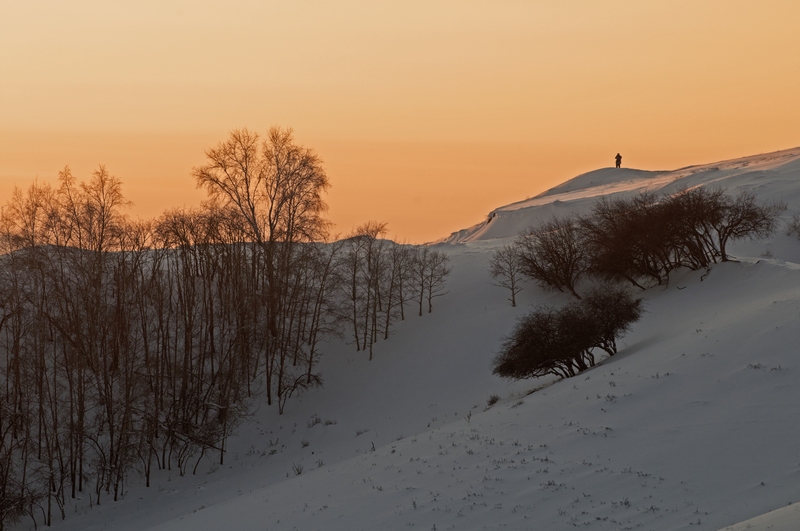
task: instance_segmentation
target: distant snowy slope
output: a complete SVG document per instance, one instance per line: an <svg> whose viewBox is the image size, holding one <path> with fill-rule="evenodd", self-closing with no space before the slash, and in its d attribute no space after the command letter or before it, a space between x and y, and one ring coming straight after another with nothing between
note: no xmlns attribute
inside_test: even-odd
<svg viewBox="0 0 800 531"><path fill-rule="evenodd" d="M792 203L800 203L800 148L786 150L704 165L692 166L672 171L649 171L620 168L605 168L578 176L535 197L498 208L492 211L489 218L473 226L454 233L441 241L449 243L462 243L470 241L513 237L525 228L557 215L587 212L598 196L628 196L645 190L661 193L672 193L681 189L699 186L719 186L734 192L745 190L754 191L762 200L783 200Z"/></svg>

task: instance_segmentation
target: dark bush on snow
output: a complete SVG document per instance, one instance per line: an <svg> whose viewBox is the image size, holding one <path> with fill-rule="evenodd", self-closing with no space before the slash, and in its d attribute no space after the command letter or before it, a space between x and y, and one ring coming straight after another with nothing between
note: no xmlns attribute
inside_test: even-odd
<svg viewBox="0 0 800 531"><path fill-rule="evenodd" d="M638 321L642 313L641 299L635 299L622 287L600 287L592 290L582 299L559 309L540 307L520 319L511 334L504 342L499 353L493 361L493 373L501 377L515 379L532 378L551 374L567 378L595 365L594 348L600 348L612 356L617 350L616 340L629 330L632 323Z"/></svg>

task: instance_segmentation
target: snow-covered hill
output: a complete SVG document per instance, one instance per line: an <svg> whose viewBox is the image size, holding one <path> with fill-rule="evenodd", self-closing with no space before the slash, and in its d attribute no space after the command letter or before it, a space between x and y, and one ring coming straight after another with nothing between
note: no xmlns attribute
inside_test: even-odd
<svg viewBox="0 0 800 531"><path fill-rule="evenodd" d="M734 193L743 190L753 191L763 200L784 200L792 204L800 203L800 188L796 186L800 169L800 147L787 150L698 166L692 166L672 171L648 171L627 169L606 168L583 174L532 198L495 209L489 215L487 219L471 227L454 233L440 241L448 243L460 243L513 236L526 227L556 215L587 212L598 196L627 195L644 190L660 193L672 193L683 188L702 186L722 187Z"/></svg>
<svg viewBox="0 0 800 531"><path fill-rule="evenodd" d="M766 241L736 244L730 251L741 261L717 265L703 280L701 272L678 272L668 287L645 291L646 315L621 342L618 355L571 379L508 383L491 375L490 360L517 318L536 304L560 304L568 299L527 284L516 309L509 306L505 290L492 286L487 270L490 254L524 227L555 214L587 211L600 194L632 194L644 189L666 191L701 185L752 190L761 199L787 201L786 218L800 211L800 148L669 172L605 169L583 175L531 199L496 209L494 220L454 234L438 247L450 253L453 269L446 296L436 300L433 314L405 319L390 339L377 345L373 362L342 340L327 345L322 371L326 386L289 403L285 416L258 402L232 442L225 465L201 464L196 476L179 477L177 472L162 471L148 490L132 477L122 501L88 509L86 498L75 503L78 512L56 527L62 530L201 530L516 529L721 529L800 500L800 241L781 232ZM783 510L753 530L800 513ZM493 394L500 398L491 408L486 403Z"/></svg>

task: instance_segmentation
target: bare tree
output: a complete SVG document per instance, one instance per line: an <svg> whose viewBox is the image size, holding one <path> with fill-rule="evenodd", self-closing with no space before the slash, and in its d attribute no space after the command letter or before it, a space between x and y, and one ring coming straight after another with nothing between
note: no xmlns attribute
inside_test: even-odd
<svg viewBox="0 0 800 531"><path fill-rule="evenodd" d="M420 246L415 248L411 270L413 281L413 288L418 306L418 315L423 316L424 301L427 301L428 313L432 313L432 300L437 297L445 295L444 289L447 277L451 271L449 264L449 259L443 251L435 251L427 246Z"/></svg>
<svg viewBox="0 0 800 531"><path fill-rule="evenodd" d="M499 249L495 251L490 259L490 273L498 286L508 289L511 295L510 300L512 307L516 307L516 295L522 290L521 283L523 279L523 266L521 258L519 246L512 244L506 243Z"/></svg>
<svg viewBox="0 0 800 531"><path fill-rule="evenodd" d="M387 261L387 265L382 288L385 294L384 313L384 340L389 338L392 321L398 317L404 320L404 307L408 297L408 286L407 281L410 265L408 246L392 242L389 247Z"/></svg>
<svg viewBox="0 0 800 531"><path fill-rule="evenodd" d="M659 285L667 283L670 271L682 265L679 250L679 233L672 222L674 218L653 193L642 193L632 198L608 200L605 196L596 202L590 215L580 218L579 222L591 273L606 280L625 280L643 290L649 281Z"/></svg>
<svg viewBox="0 0 800 531"><path fill-rule="evenodd" d="M517 238L516 243L522 266L522 270L525 275L535 280L543 287L559 291L566 291L579 298L576 288L578 281L585 275L589 268L587 252L575 218L554 218L540 226L528 229Z"/></svg>
<svg viewBox="0 0 800 531"><path fill-rule="evenodd" d="M425 285L426 298L428 305L428 313L431 313L433 308L432 303L432 299L442 296L446 294L445 288L446 280L452 270L449 264L449 257L443 252L438 250L427 253L427 272L425 278Z"/></svg>
<svg viewBox="0 0 800 531"><path fill-rule="evenodd" d="M284 313L289 302L284 299L290 291L287 283L297 243L323 239L327 233L328 222L321 217L326 207L322 195L329 185L321 160L313 151L295 144L290 130L273 127L269 131L266 139L260 143L258 135L245 129L232 131L228 140L205 152L209 163L192 170L198 185L206 189L209 195L235 207L248 227L249 236L262 250L266 267L265 291L267 328L270 337L266 344L267 367L277 365L279 373L284 363L288 339L280 335L285 326L280 320L290 317ZM272 379L267 375L267 396L270 403L272 399ZM278 374L277 382L280 393L282 378Z"/></svg>
<svg viewBox="0 0 800 531"><path fill-rule="evenodd" d="M769 237L777 228L778 213L786 209L786 205L782 203L759 205L756 201L755 195L750 192L742 192L737 196L726 201L723 215L719 221L714 224L718 239L720 256L722 261L728 261L727 244L731 241L742 239L753 239Z"/></svg>

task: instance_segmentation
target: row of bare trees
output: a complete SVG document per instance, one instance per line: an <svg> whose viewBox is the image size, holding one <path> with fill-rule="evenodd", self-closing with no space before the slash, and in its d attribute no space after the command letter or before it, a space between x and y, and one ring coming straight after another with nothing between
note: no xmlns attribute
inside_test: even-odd
<svg viewBox="0 0 800 531"><path fill-rule="evenodd" d="M777 229L778 214L786 207L779 203L759 204L752 193L743 192L733 197L723 190L699 187L664 196L645 192L628 199L609 199L604 197L597 201L588 215L556 218L522 232L514 242L495 252L491 264L491 272L498 284L510 290L513 305L523 278L533 279L542 287L568 293L579 299L578 287L583 279L591 277L607 281L622 281L642 289L652 285L666 284L672 271L682 266L694 270L710 267L713 263L729 260L728 245L731 241L767 237Z"/></svg>
<svg viewBox="0 0 800 531"><path fill-rule="evenodd" d="M433 299L445 294L445 282L450 272L449 259L445 253L425 246L402 245L382 238L386 230L385 224L370 222L358 228L347 238L341 242L343 246L339 269L342 277L341 292L344 303L339 310L339 317L348 324L357 350L369 350L369 360L373 360L373 347L379 338L388 339L392 329L392 323L398 319L405 320L405 307L409 302L418 307L418 315L422 316L426 308L428 314L433 311Z"/></svg>
<svg viewBox="0 0 800 531"><path fill-rule="evenodd" d="M420 307L442 293L448 258L441 253L378 239L381 231L362 231L347 240L324 244L327 229L322 194L329 185L320 161L312 151L294 144L289 130L272 129L264 140L246 130L232 132L229 139L207 152L208 164L193 171L198 184L207 188L211 199L200 208L170 210L154 221L133 222L124 215L125 202L120 182L101 167L88 182L78 182L65 168L56 188L36 183L26 192L16 191L0 216L0 528L25 515L49 525L54 516L66 517L68 500L88 490L92 504L120 496L133 470L141 473L149 487L153 469L193 471L209 452L224 463L227 438L246 414L249 397L263 396L282 413L291 397L322 382L319 372L320 346L326 338L341 333L347 311L357 314L352 326L358 349L370 348L380 333L387 338L392 321L419 294ZM349 254L355 245L359 250L354 263Z"/></svg>

